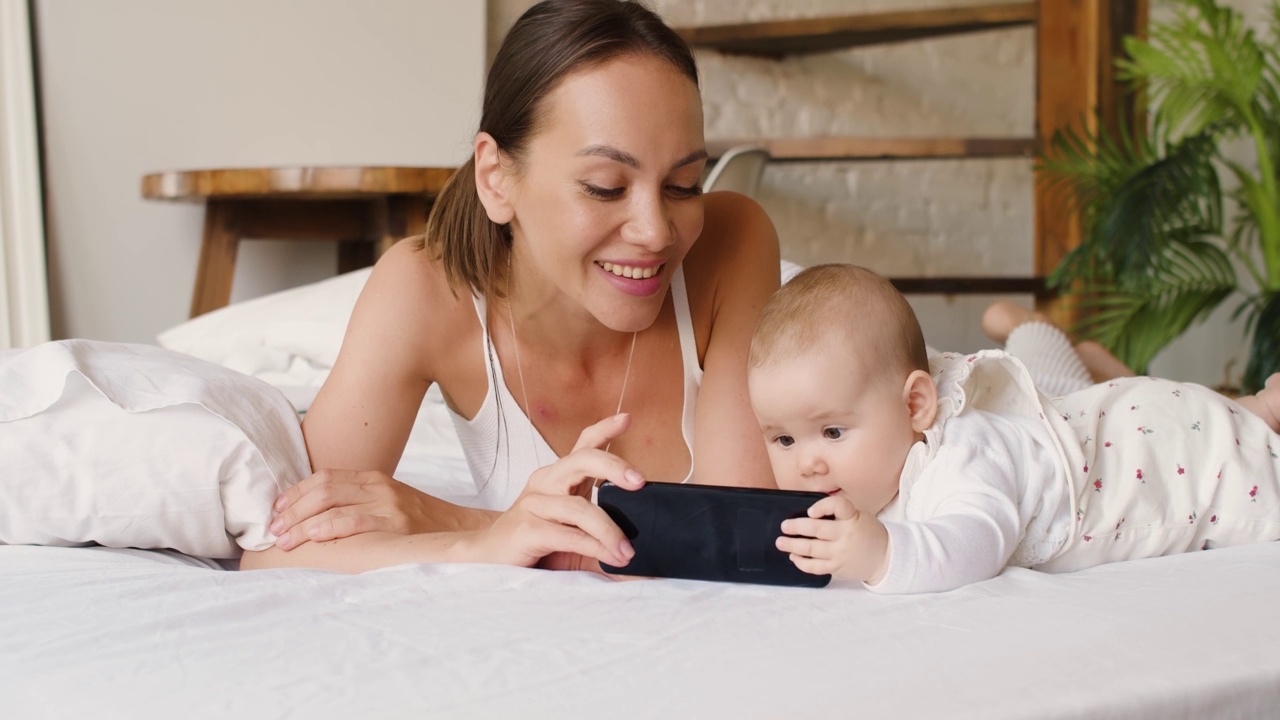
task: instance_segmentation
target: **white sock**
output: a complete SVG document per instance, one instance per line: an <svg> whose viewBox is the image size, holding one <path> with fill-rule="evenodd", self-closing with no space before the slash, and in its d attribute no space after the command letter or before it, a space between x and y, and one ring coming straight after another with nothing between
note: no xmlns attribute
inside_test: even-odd
<svg viewBox="0 0 1280 720"><path fill-rule="evenodd" d="M1021 360L1027 368L1036 387L1050 397L1059 397L1088 387L1093 384L1092 379L1066 335L1054 325L1037 320L1018 325L1008 336L1005 346L1006 351Z"/></svg>

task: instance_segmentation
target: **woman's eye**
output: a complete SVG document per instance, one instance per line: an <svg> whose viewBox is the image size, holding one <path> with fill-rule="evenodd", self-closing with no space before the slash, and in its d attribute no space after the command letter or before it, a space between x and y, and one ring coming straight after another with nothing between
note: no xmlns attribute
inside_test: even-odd
<svg viewBox="0 0 1280 720"><path fill-rule="evenodd" d="M823 430L823 434L826 439L833 440L839 440L843 435L845 431L843 428L833 427L828 427Z"/></svg>
<svg viewBox="0 0 1280 720"><path fill-rule="evenodd" d="M701 195L703 191L699 183L691 186L667 185L668 191L677 197L682 198L693 198Z"/></svg>
<svg viewBox="0 0 1280 720"><path fill-rule="evenodd" d="M582 187L587 194L593 197L604 200L611 200L619 198L623 195L625 188L621 187L613 188L603 188L587 183L582 183Z"/></svg>
<svg viewBox="0 0 1280 720"><path fill-rule="evenodd" d="M791 436L783 435L778 437L774 440L784 448L792 446L794 444L794 440Z"/></svg>

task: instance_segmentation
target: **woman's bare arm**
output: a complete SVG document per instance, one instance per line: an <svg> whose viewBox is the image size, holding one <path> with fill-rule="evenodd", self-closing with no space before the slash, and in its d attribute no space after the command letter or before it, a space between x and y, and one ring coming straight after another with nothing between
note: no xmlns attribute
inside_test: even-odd
<svg viewBox="0 0 1280 720"><path fill-rule="evenodd" d="M279 514L272 526L282 549L291 550L311 540L327 540L367 532L413 533L481 529L492 523L495 514L454 505L396 481L391 476L400 459L425 393L437 374L440 348L456 346L451 335L457 332L458 302L427 254L405 240L386 253L374 269L355 306L335 367L307 414L302 430L315 474L282 494L274 508Z"/></svg>
<svg viewBox="0 0 1280 720"><path fill-rule="evenodd" d="M764 442L747 395L746 361L750 340L763 306L779 286L779 253L776 229L761 207L753 200L734 192L709 193L706 202L707 214L704 233L686 259L686 274L695 321L701 331L699 341L706 343L702 361L704 375L697 402L695 425L695 481L703 483L767 487L775 487Z"/></svg>

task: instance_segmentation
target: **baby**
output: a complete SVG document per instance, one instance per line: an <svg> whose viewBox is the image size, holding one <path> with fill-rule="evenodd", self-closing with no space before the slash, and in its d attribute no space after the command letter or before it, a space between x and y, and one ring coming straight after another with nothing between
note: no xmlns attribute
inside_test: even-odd
<svg viewBox="0 0 1280 720"><path fill-rule="evenodd" d="M944 591L993 577L1010 565L1062 573L1114 561L1280 539L1280 377L1274 376L1263 393L1238 403L1200 386L1143 377L1119 378L1050 400L1038 392L1024 363L1001 349L927 357L919 324L906 300L883 277L853 265L823 265L803 271L776 294L763 311L749 354L748 389L780 488L828 493L802 518L785 521L777 545L804 572L861 580L874 591L888 593Z"/></svg>

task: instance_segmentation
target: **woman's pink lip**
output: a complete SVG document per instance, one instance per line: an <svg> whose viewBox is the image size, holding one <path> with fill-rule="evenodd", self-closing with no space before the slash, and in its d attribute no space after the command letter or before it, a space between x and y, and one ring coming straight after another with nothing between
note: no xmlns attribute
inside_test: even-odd
<svg viewBox="0 0 1280 720"><path fill-rule="evenodd" d="M601 272L611 284L623 292L638 297L649 297L658 292L662 287L662 272L657 272L652 277L639 279L622 277L605 270L601 266L597 265ZM646 267L633 265L629 267Z"/></svg>

